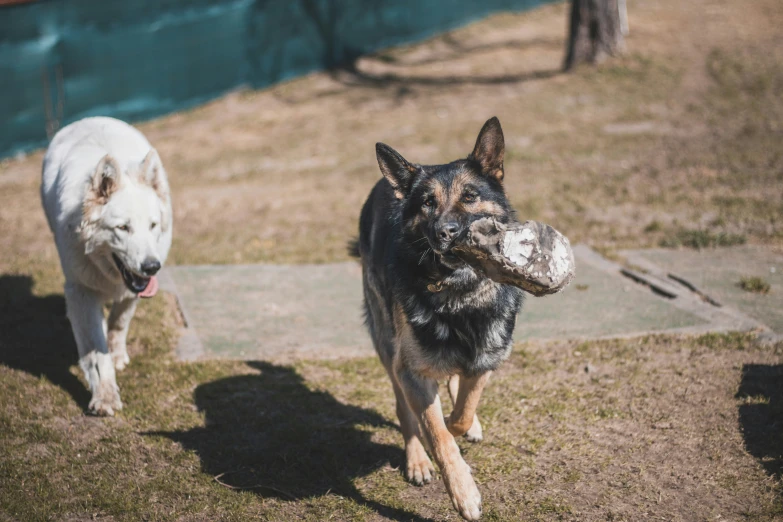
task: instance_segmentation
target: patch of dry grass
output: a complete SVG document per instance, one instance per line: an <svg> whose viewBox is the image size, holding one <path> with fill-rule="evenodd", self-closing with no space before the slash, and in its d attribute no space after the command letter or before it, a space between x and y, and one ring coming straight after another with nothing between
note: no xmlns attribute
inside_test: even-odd
<svg viewBox="0 0 783 522"><path fill-rule="evenodd" d="M119 520L245 520L252 517L274 520L319 520L328 515L340 520L424 520L454 517L441 481L420 489L406 484L400 471L403 455L390 386L381 365L373 358L345 361L301 362L288 366L257 362L211 362L191 364L173 362L169 349L173 318L163 299L143 305L130 336L135 358L119 378L126 407L117 419L98 419L82 414L85 396L22 367L0 367L5 390L0 396L0 489L0 511L15 519L34 520L91 515ZM641 512L655 517L693 519L707 514L771 520L782 514L776 480L780 473L780 444L773 425L781 420L780 358L783 346L756 348L752 335L712 335L699 338L650 337L637 340L519 345L509 362L493 378L479 410L487 434L483 444L459 443L484 494L487 520L635 518Z"/></svg>
<svg viewBox="0 0 783 522"><path fill-rule="evenodd" d="M769 293L771 287L769 283L762 278L755 276L751 277L744 277L739 281L738 285L744 290L748 292L765 294Z"/></svg>

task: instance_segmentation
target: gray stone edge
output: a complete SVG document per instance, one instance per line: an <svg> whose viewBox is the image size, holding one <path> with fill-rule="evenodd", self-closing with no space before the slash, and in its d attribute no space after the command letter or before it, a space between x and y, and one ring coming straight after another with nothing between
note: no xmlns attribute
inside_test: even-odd
<svg viewBox="0 0 783 522"><path fill-rule="evenodd" d="M172 294L175 298L184 326L179 329L179 336L177 345L175 352L178 360L185 361L194 361L199 359L203 356L205 351L202 343L194 326L192 317L178 291L174 279L171 274L172 270L164 268L161 272L158 277L160 288L165 291Z"/></svg>

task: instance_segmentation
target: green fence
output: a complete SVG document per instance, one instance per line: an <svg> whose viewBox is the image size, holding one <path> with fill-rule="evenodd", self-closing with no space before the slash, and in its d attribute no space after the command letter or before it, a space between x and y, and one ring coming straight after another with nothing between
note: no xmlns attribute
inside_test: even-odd
<svg viewBox="0 0 783 522"><path fill-rule="evenodd" d="M42 146L58 127L88 115L108 115L131 121L144 119L193 106L242 85L258 88L312 71L346 64L360 56L385 47L418 40L461 25L497 10L526 10L550 0L80 0L45 0L0 8L0 142L0 157Z"/></svg>

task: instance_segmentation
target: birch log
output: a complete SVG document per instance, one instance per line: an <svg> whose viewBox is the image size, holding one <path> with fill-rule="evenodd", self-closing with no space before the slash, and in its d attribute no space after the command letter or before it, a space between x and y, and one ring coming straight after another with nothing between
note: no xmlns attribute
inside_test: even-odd
<svg viewBox="0 0 783 522"><path fill-rule="evenodd" d="M489 218L484 218L473 223L464 241L453 247L453 251L462 259L494 281L516 286L536 296L541 296L556 293L564 289L575 276L575 265L573 253L568 239L549 225L533 221L505 225Z"/></svg>

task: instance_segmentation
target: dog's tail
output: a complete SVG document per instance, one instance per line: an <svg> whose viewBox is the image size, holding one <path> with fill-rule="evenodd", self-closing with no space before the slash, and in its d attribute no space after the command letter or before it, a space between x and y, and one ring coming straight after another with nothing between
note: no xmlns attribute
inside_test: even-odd
<svg viewBox="0 0 783 522"><path fill-rule="evenodd" d="M347 249L349 256L353 257L360 260L361 254L360 255L359 238L354 238L349 241L347 245Z"/></svg>

